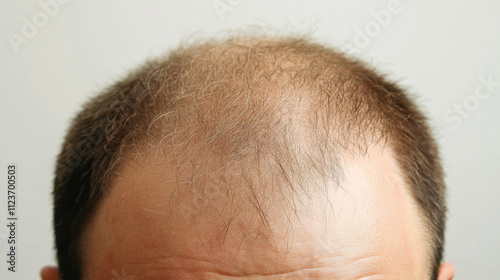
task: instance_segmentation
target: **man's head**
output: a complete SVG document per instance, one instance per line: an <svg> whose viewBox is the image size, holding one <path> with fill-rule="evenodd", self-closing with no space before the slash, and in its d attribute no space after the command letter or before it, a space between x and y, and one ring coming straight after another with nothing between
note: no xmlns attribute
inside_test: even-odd
<svg viewBox="0 0 500 280"><path fill-rule="evenodd" d="M330 49L301 39L244 37L220 41L210 41L178 49L165 58L153 60L86 104L70 128L57 163L54 193L54 222L60 275L64 279L107 279L130 276L142 279L220 279L240 277L270 278L365 279L436 279L442 256L445 222L445 188L437 148L423 115L401 89L358 62ZM442 264L440 277L452 276L452 269Z"/></svg>

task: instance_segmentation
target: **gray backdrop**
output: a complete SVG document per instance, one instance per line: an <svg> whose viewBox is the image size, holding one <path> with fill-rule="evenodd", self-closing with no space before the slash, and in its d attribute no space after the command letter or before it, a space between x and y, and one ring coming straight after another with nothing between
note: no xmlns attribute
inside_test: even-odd
<svg viewBox="0 0 500 280"><path fill-rule="evenodd" d="M46 264L55 264L51 224L51 186L54 162L70 119L84 101L146 59L176 46L183 40L224 34L221 30L252 26L259 26L276 34L304 33L356 55L383 71L414 94L429 116L441 144L449 189L449 218L445 260L455 263L458 279L500 279L500 148L500 1L412 1L408 0L344 1L193 0L189 1L71 0L11 1L1 0L0 5L0 72L1 101L0 106L0 248L0 279L37 279L40 268ZM7 165L17 163L17 260L15 274L7 270L8 247L7 208Z"/></svg>

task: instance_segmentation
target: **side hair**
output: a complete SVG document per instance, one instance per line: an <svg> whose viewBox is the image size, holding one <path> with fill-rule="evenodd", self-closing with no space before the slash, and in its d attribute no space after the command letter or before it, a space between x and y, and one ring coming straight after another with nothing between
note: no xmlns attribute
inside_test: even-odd
<svg viewBox="0 0 500 280"><path fill-rule="evenodd" d="M335 177L332 173L338 171L335 153L353 145L361 148L381 140L392 149L427 228L430 252L429 263L432 279L436 279L438 268L442 258L446 215L445 188L437 146L432 136L425 117L403 90L360 62L324 46L299 38L236 37L222 41L210 41L179 48L167 56L151 61L88 102L73 120L57 160L54 183L54 223L57 254L62 280L80 280L83 272L83 235L108 190L118 168L123 161L145 147L164 151L176 166L180 166L201 154L222 156L224 164L255 160L278 178L276 182L286 188L302 187L306 175ZM305 151L293 148L293 128L299 118L305 119L315 147ZM305 105L303 112L297 109L298 104ZM200 171L208 172L208 167L198 167Z"/></svg>

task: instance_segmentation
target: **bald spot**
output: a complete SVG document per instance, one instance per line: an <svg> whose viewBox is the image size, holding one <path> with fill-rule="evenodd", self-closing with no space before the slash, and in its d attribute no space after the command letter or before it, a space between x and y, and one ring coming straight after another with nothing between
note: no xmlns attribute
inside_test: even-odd
<svg viewBox="0 0 500 280"><path fill-rule="evenodd" d="M329 192L316 191L305 196L297 195L293 209L283 202L281 195L261 193L258 199L267 214L265 224L252 202L255 198L241 186L241 191L228 196L224 189L206 185L205 193L199 193L192 189L180 189L173 178L177 176L175 169L162 159L149 158L145 161L129 162L120 169L121 176L114 184L112 190L105 199L85 238L90 245L85 258L86 279L111 279L113 270L146 279L231 279L242 277L253 279L426 279L429 273L425 263L426 255L423 227L415 206L400 176L390 152L378 145L370 149L366 156L348 154L344 155L345 187L338 189L335 182L329 182Z"/></svg>
<svg viewBox="0 0 500 280"><path fill-rule="evenodd" d="M388 114L400 114L384 104L397 94L373 85L382 82L356 62L330 50L299 40L246 39L227 40L224 44L212 43L173 52L166 61L153 61L136 74L144 77L134 91L148 91L149 95L138 95L138 112L129 119L130 134L125 138L107 191L84 236L84 266L86 279L111 278L114 271L126 271L143 279L182 279L246 277L267 277L272 278L303 277L359 279L422 279L429 277L428 258L429 247L424 224L396 163L391 146L392 123Z"/></svg>

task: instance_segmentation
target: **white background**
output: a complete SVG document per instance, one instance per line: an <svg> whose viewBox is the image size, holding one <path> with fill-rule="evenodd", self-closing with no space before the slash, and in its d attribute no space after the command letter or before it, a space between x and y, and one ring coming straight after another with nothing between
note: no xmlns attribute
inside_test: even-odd
<svg viewBox="0 0 500 280"><path fill-rule="evenodd" d="M418 101L431 118L431 123L440 139L449 190L449 218L445 259L456 264L457 279L500 279L500 70L500 1L420 1L400 0L398 12L392 11L390 21L378 23L376 19L392 0L368 1L341 1L197 0L186 1L74 0L52 7L51 16L47 14L41 4L52 0L32 1L0 0L0 11L0 174L0 253L0 279L37 279L40 267L47 264L55 264L51 223L51 187L55 160L70 120L83 102L148 58L164 52L178 45L182 40L225 34L222 30L235 29L251 25L273 30L272 34L308 33L320 41L352 52L384 72L418 97ZM15 274L7 271L6 221L7 167L8 163L16 163L18 168L18 261ZM482 85L480 77L498 83L488 88ZM35 25L36 30L28 30L23 18ZM463 116L455 112L457 106L465 106ZM480 99L474 95L479 86Z"/></svg>

